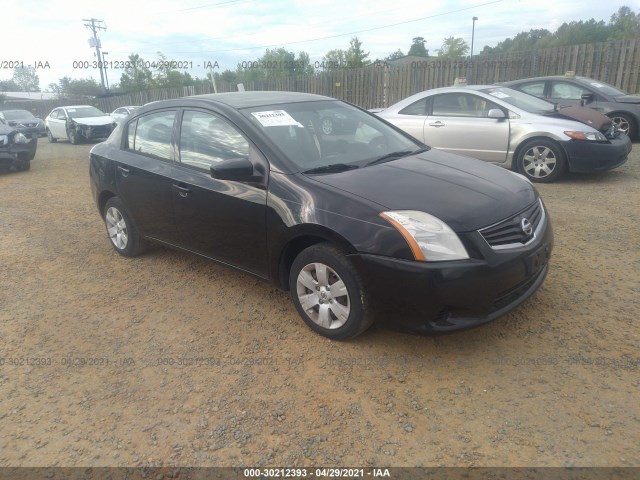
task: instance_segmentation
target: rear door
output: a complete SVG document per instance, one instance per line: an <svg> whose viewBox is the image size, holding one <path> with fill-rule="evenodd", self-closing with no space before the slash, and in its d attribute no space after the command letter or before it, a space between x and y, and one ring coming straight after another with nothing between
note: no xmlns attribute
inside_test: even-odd
<svg viewBox="0 0 640 480"><path fill-rule="evenodd" d="M174 165L174 154L175 150L173 140L174 123L177 116L177 108L151 112L128 123L126 127L127 133L124 148L116 163L116 185L118 194L124 203L141 233L145 236L173 244L177 242L172 199L172 177Z"/></svg>
<svg viewBox="0 0 640 480"><path fill-rule="evenodd" d="M491 162L504 163L509 145L510 124L508 118L498 119L486 117L490 109L504 109L491 101L475 94L464 92L453 92L434 95L430 97L429 107L430 113L424 125L424 142L431 146L454 153L469 156Z"/></svg>
<svg viewBox="0 0 640 480"><path fill-rule="evenodd" d="M263 277L267 277L266 224L267 174L269 165L259 151L235 125L219 113L207 110L185 109L181 115L181 124L177 141L178 157L172 191L176 222L181 245L195 252L248 271ZM262 180L256 183L220 180L212 178L210 169L212 165L242 157L248 157L254 165L254 174L262 172Z"/></svg>

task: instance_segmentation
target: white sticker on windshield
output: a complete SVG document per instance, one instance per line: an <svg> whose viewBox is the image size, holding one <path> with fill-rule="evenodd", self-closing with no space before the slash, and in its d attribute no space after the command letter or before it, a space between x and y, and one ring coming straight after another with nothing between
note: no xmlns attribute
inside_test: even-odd
<svg viewBox="0 0 640 480"><path fill-rule="evenodd" d="M507 94L499 91L495 91L493 92L489 92L489 94L493 96L501 99L510 97L511 96Z"/></svg>
<svg viewBox="0 0 640 480"><path fill-rule="evenodd" d="M603 86L604 85L595 82L591 82L590 84L595 87L598 88L602 88Z"/></svg>
<svg viewBox="0 0 640 480"><path fill-rule="evenodd" d="M275 110L273 111L251 112L251 113L264 127L281 126L295 126L303 128L303 125L298 122L285 111L283 110Z"/></svg>

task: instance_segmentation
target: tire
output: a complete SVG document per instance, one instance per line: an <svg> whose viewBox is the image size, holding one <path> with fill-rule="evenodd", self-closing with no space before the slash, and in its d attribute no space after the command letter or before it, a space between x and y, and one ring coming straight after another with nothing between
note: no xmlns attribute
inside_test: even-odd
<svg viewBox="0 0 640 480"><path fill-rule="evenodd" d="M34 159L36 152L35 150L27 152L22 152L18 153L18 159L24 162L25 161L30 161Z"/></svg>
<svg viewBox="0 0 640 480"><path fill-rule="evenodd" d="M555 181L566 171L567 163L563 150L554 142L546 139L534 139L524 144L519 151L516 161L517 169L531 181L541 183L549 183Z"/></svg>
<svg viewBox="0 0 640 480"><path fill-rule="evenodd" d="M17 171L26 171L30 170L31 164L30 160L20 160L20 161L16 167Z"/></svg>
<svg viewBox="0 0 640 480"><path fill-rule="evenodd" d="M619 131L621 131L633 139L636 138L637 133L636 124L633 118L627 114L621 113L615 113L610 115L613 123Z"/></svg>
<svg viewBox="0 0 640 480"><path fill-rule="evenodd" d="M76 145L80 143L80 137L78 133L75 130L71 129L72 130L68 130L67 134L69 142L74 145Z"/></svg>
<svg viewBox="0 0 640 480"><path fill-rule="evenodd" d="M327 243L320 243L307 248L298 255L291 266L289 281L290 294L296 309L307 325L316 332L328 338L342 340L353 338L367 330L373 324L373 316L365 289L360 275L341 250Z"/></svg>
<svg viewBox="0 0 640 480"><path fill-rule="evenodd" d="M144 252L146 245L144 239L140 236L123 203L118 197L112 197L107 202L104 209L103 216L108 236L114 249L120 254L127 257L133 257L139 255Z"/></svg>
<svg viewBox="0 0 640 480"><path fill-rule="evenodd" d="M46 134L49 142L52 143L56 143L57 141L58 140L54 137L53 136L50 130L47 127L46 132Z"/></svg>
<svg viewBox="0 0 640 480"><path fill-rule="evenodd" d="M332 119L327 117L325 117L321 119L321 129L324 135L332 135L334 131L334 123Z"/></svg>

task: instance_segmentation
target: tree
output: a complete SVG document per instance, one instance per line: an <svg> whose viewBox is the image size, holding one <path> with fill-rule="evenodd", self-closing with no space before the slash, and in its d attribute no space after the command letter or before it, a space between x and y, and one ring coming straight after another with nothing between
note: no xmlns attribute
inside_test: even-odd
<svg viewBox="0 0 640 480"><path fill-rule="evenodd" d="M609 23L610 31L610 38L614 40L620 40L630 38L634 38L640 36L640 14L635 14L628 6L623 6L619 8L618 12L612 15Z"/></svg>
<svg viewBox="0 0 640 480"><path fill-rule="evenodd" d="M442 47L438 51L438 56L445 58L455 58L464 57L469 50L469 46L467 44L463 39L459 37L455 38L452 36L445 38Z"/></svg>
<svg viewBox="0 0 640 480"><path fill-rule="evenodd" d="M405 56L403 52L399 49L398 50L392 53L391 53L384 58L383 61L388 61L395 60L399 58L401 58Z"/></svg>
<svg viewBox="0 0 640 480"><path fill-rule="evenodd" d="M323 57L322 68L326 70L334 70L346 67L346 63L347 51L340 49L334 49L327 52Z"/></svg>
<svg viewBox="0 0 640 480"><path fill-rule="evenodd" d="M428 51L425 47L426 40L422 37L414 37L410 48L407 54L413 56L428 57L429 55Z"/></svg>
<svg viewBox="0 0 640 480"><path fill-rule="evenodd" d="M349 68L358 68L363 67L370 64L372 62L368 59L369 55L369 51L365 53L362 47L362 43L357 37L353 37L350 41L350 45L348 50L346 52L346 63Z"/></svg>
<svg viewBox="0 0 640 480"><path fill-rule="evenodd" d="M153 78L153 74L145 61L137 54L130 54L127 63L127 68L125 68L120 80L120 89L125 92L130 92L146 90L154 87L155 83Z"/></svg>
<svg viewBox="0 0 640 480"><path fill-rule="evenodd" d="M92 78L78 79L74 79L65 76L59 80L58 85L54 84L50 84L49 86L52 91L60 96L75 97L97 96L102 93L102 87Z"/></svg>
<svg viewBox="0 0 640 480"><path fill-rule="evenodd" d="M20 87L15 83L13 79L8 79L10 80L0 80L0 91L19 91Z"/></svg>
<svg viewBox="0 0 640 480"><path fill-rule="evenodd" d="M18 86L20 91L40 91L39 82L39 78L34 67L25 67L23 68L16 68L14 71L12 81Z"/></svg>

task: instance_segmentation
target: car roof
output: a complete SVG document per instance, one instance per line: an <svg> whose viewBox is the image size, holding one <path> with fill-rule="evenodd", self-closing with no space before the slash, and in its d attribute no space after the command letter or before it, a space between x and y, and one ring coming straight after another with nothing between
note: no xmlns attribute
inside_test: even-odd
<svg viewBox="0 0 640 480"><path fill-rule="evenodd" d="M588 81L593 79L587 77L579 76L575 76L569 77L562 75L556 75L552 76L533 77L517 80L503 82L504 84L517 83L534 81L547 80L564 80L568 81L575 80L584 80Z"/></svg>
<svg viewBox="0 0 640 480"><path fill-rule="evenodd" d="M254 91L250 92L233 92L192 96L182 98L187 99L210 101L225 104L233 108L238 109L263 106L268 105L293 103L310 101L335 100L334 98L313 94L294 92L268 91Z"/></svg>
<svg viewBox="0 0 640 480"><path fill-rule="evenodd" d="M66 108L64 109L71 108L88 108L86 107L98 108L91 105L64 105L66 106L56 107L57 108Z"/></svg>
<svg viewBox="0 0 640 480"><path fill-rule="evenodd" d="M24 109L4 109L0 111L3 112L25 112L32 113L28 110Z"/></svg>

